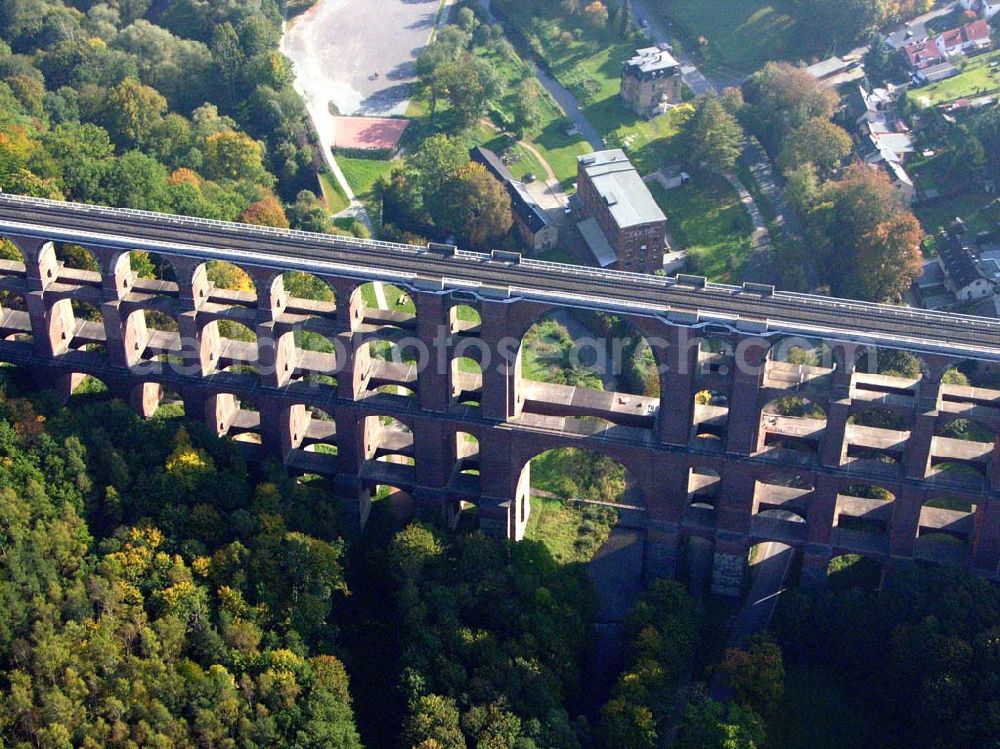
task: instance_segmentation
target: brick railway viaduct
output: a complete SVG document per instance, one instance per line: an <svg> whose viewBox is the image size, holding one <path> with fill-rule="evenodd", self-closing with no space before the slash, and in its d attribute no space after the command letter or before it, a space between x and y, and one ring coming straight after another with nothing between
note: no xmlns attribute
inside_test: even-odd
<svg viewBox="0 0 1000 749"><path fill-rule="evenodd" d="M947 384L946 372L957 363L993 373L1000 364L1000 321L779 292L768 287L712 285L697 277L661 278L536 262L508 253L474 254L439 245L407 246L0 195L0 235L18 247L23 260L0 260L0 360L29 368L36 379L69 394L84 375L94 376L144 416L151 416L167 389L183 398L187 417L202 417L216 432L245 442L249 451L278 457L294 472L333 476L341 495L357 498L362 523L377 485L409 492L416 504L452 514L474 504L483 531L520 539L529 513L530 460L546 449L586 447L614 458L628 469L640 498L631 520L646 531L645 574L673 575L689 542L714 545L713 584L721 592L737 592L751 545L766 541L788 544L801 554L803 581L822 580L832 556L856 552L884 562L913 559L963 565L989 578L1000 579L1000 390ZM658 399L522 380L520 343L532 323L566 308L611 312L648 339L661 373ZM919 356L924 374L917 378L863 372L873 353L903 350ZM411 298L416 313L367 307L361 286L375 279L397 285ZM234 262L254 280L254 291L217 289L207 278L207 261ZM311 273L332 290L334 302L295 298L284 289L288 271ZM379 355L385 343L405 346L422 342L443 365L419 366ZM56 256L61 242L81 245L96 259L99 271L69 267ZM825 353L821 366L792 364L787 341L812 341ZM171 271L157 281L142 277L131 266L136 249L159 258ZM332 341L334 353L299 348L303 329ZM792 394L814 405L797 418L772 405ZM957 420L977 423L982 441L955 438L948 426ZM256 342L227 337L235 322L256 333ZM860 425L854 417L875 411L884 415L882 426ZM460 356L480 362L481 368L456 366Z"/></svg>

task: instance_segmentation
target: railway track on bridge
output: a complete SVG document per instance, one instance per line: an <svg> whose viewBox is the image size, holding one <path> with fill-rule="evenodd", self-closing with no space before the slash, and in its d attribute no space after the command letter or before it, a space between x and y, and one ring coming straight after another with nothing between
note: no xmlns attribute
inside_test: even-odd
<svg viewBox="0 0 1000 749"><path fill-rule="evenodd" d="M446 254L428 248L158 214L0 195L0 232L76 242L164 252L208 259L223 259L246 265L352 276L410 284L419 279L443 282L446 288L479 291L493 286L512 295L597 308L626 306L642 313L690 318L680 324L755 324L761 331L854 337L871 342L904 343L925 351L958 349L975 358L1000 359L1000 320L934 312L793 293L707 283L690 285L671 278L595 269L463 251Z"/></svg>

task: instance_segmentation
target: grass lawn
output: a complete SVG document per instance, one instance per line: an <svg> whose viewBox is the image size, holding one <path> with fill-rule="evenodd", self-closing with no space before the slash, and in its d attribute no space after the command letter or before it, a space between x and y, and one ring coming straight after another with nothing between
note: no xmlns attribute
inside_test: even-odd
<svg viewBox="0 0 1000 749"><path fill-rule="evenodd" d="M337 162L343 172L348 183L356 195L363 200L370 195L375 184L381 177L389 172L393 165L393 160L354 158L339 156Z"/></svg>
<svg viewBox="0 0 1000 749"><path fill-rule="evenodd" d="M766 727L769 749L860 749L878 744L870 743L863 709L851 701L850 694L840 687L834 675L820 669L786 662L785 694L783 703L776 712L776 716Z"/></svg>
<svg viewBox="0 0 1000 749"><path fill-rule="evenodd" d="M563 564L588 562L609 536L614 520L613 510L607 510L598 517L592 508L585 508L579 505L565 504L561 499L533 496L531 500L531 509L526 528L526 539L542 541L556 561Z"/></svg>
<svg viewBox="0 0 1000 749"><path fill-rule="evenodd" d="M769 60L817 56L826 56L827 50L803 50L793 11L795 3L790 0L728 0L723 4L697 0L670 0L670 2L654 2L647 6L651 13L658 14L685 47L699 57L705 72L726 75L749 74Z"/></svg>
<svg viewBox="0 0 1000 749"><path fill-rule="evenodd" d="M324 172L319 175L319 179L322 190L324 200L327 206L328 211L332 214L337 214L349 207L349 202L345 194L334 177L330 174Z"/></svg>
<svg viewBox="0 0 1000 749"><path fill-rule="evenodd" d="M990 68L991 62L1000 62L1000 50L982 55L967 59L958 75L923 87L911 89L907 95L909 99L922 105L933 106L954 101L961 98L972 98L1000 91L1000 65Z"/></svg>
<svg viewBox="0 0 1000 749"><path fill-rule="evenodd" d="M667 191L655 183L649 185L652 194L667 216L668 230L677 246L688 251L688 272L704 275L712 281L726 283L737 283L749 251L752 223L737 195L722 177L697 172L685 186Z"/></svg>

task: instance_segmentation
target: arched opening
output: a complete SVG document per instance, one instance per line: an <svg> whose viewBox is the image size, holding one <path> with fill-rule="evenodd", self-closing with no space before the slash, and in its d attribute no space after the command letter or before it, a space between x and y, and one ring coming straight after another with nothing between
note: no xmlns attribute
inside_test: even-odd
<svg viewBox="0 0 1000 749"><path fill-rule="evenodd" d="M364 441L363 451L366 460L383 462L412 467L414 463L414 439L412 430L408 425L390 416L379 416L373 415L365 418L363 423Z"/></svg>
<svg viewBox="0 0 1000 749"><path fill-rule="evenodd" d="M404 341L405 335L398 332L390 336L380 337L372 336L358 346L355 353L355 377L359 398L376 393L398 396L409 399L415 399L418 385L419 368L421 352L415 340Z"/></svg>
<svg viewBox="0 0 1000 749"><path fill-rule="evenodd" d="M747 556L749 589L747 595L746 602L759 610L765 625L769 620L782 591L797 582L801 566L801 554L797 547L779 540L761 540L751 546ZM793 513L785 513L779 510L767 511L782 516L773 518L804 529L806 524Z"/></svg>
<svg viewBox="0 0 1000 749"><path fill-rule="evenodd" d="M330 285L315 275L301 271L288 271L280 275L282 286L287 297L285 311L292 312L305 312L309 314L325 316L334 316L336 303L335 292ZM308 301L310 304L301 304Z"/></svg>
<svg viewBox="0 0 1000 749"><path fill-rule="evenodd" d="M563 563L588 561L610 536L613 527L628 514L641 514L645 503L641 488L632 473L621 463L609 455L593 450L574 448L559 448L543 452L524 464L520 475L516 503L511 512L517 513L516 524L524 526L524 537L543 542L556 560Z"/></svg>
<svg viewBox="0 0 1000 749"><path fill-rule="evenodd" d="M140 363L158 363L178 367L183 365L183 348L178 321L165 309L172 309L169 303L164 303L164 310L156 308L145 308L137 309L128 314L125 321L125 337L126 355L132 365ZM151 302L155 304L166 301L159 299Z"/></svg>
<svg viewBox="0 0 1000 749"><path fill-rule="evenodd" d="M980 482L986 478L996 449L997 435L991 428L977 421L968 419L954 419L944 422L939 422L936 428L931 451L931 476L941 479L969 482Z"/></svg>
<svg viewBox="0 0 1000 749"><path fill-rule="evenodd" d="M577 416L602 419L618 427L649 429L654 428L659 405L659 383L655 365L650 368L651 354L642 353L643 335L623 320L600 314L560 311L543 316L534 322L523 334L515 363L516 408L529 423L535 417L572 419Z"/></svg>
<svg viewBox="0 0 1000 749"><path fill-rule="evenodd" d="M18 247L11 241L0 237L0 340L30 342L34 341L24 293L25 289L26 267L23 255Z"/></svg>
<svg viewBox="0 0 1000 749"><path fill-rule="evenodd" d="M295 357L296 364L290 380L332 386L337 385L338 347L333 338L310 327L308 321L305 326L297 326L294 331Z"/></svg>
<svg viewBox="0 0 1000 749"><path fill-rule="evenodd" d="M185 414L185 406L182 397L176 392L157 382L144 382L132 387L130 393L133 409L141 417L147 419L153 418L162 419L183 418Z"/></svg>
<svg viewBox="0 0 1000 749"><path fill-rule="evenodd" d="M709 389L700 391L694 395L694 402L692 432L692 442L697 446L707 449L722 450L727 436L729 411L729 398L721 392Z"/></svg>
<svg viewBox="0 0 1000 749"><path fill-rule="evenodd" d="M685 513L686 519L708 526L715 525L719 495L721 488L721 475L716 471L708 468L692 467L689 471L687 494L687 507Z"/></svg>
<svg viewBox="0 0 1000 749"><path fill-rule="evenodd" d="M94 304L76 299L62 298L53 304L50 311L50 335L54 350L86 351L107 354L106 332L101 310Z"/></svg>
<svg viewBox="0 0 1000 749"><path fill-rule="evenodd" d="M921 359L907 352L885 348L870 346L860 352L856 360L853 382L853 397L856 402L884 403L888 400L894 401L904 408L912 405L912 400L923 377Z"/></svg>
<svg viewBox="0 0 1000 749"><path fill-rule="evenodd" d="M449 310L450 332L457 335L478 335L481 329L482 320L481 315L478 309L468 304L453 304Z"/></svg>
<svg viewBox="0 0 1000 749"><path fill-rule="evenodd" d="M849 462L859 466L866 465L877 470L897 470L904 457L910 433L911 416L907 413L902 413L887 408L871 407L849 416L845 437L846 446L845 455Z"/></svg>
<svg viewBox="0 0 1000 749"><path fill-rule="evenodd" d="M789 472L778 472L757 480L755 484L752 512L752 528L757 535L780 540L804 541L806 533L805 522L815 486L812 478L808 475Z"/></svg>
<svg viewBox="0 0 1000 749"><path fill-rule="evenodd" d="M837 496L833 525L836 546L860 550L887 551L894 509L893 504L895 498L893 494L881 486L864 484L853 484L844 488Z"/></svg>
<svg viewBox="0 0 1000 749"><path fill-rule="evenodd" d="M241 301L256 301L256 287L252 278L247 272L238 266L227 261L217 260L211 260L206 263L206 274L215 291L222 291L235 292L241 296L223 295Z"/></svg>
<svg viewBox="0 0 1000 749"><path fill-rule="evenodd" d="M380 281L373 281L359 285L352 294L350 303L352 327L356 328L362 324L413 328L416 317L416 307L411 295L403 289L395 285Z"/></svg>
<svg viewBox="0 0 1000 749"><path fill-rule="evenodd" d="M479 485L480 463L479 440L475 435L461 431L455 433L455 470L459 477L466 477L465 481L473 480L477 489Z"/></svg>
<svg viewBox="0 0 1000 749"><path fill-rule="evenodd" d="M829 588L835 592L840 592L853 588L871 591L876 591L881 588L884 574L884 565L876 559L860 554L848 553L835 556L829 561L827 569L827 581Z"/></svg>
<svg viewBox="0 0 1000 749"><path fill-rule="evenodd" d="M262 443L260 414L256 404L233 393L220 393L206 398L206 418L220 437L229 437L236 441L257 444Z"/></svg>
<svg viewBox="0 0 1000 749"><path fill-rule="evenodd" d="M700 339L698 347L698 374L702 377L716 377L725 378L733 371L734 348L731 342L725 338L713 337Z"/></svg>
<svg viewBox="0 0 1000 749"><path fill-rule="evenodd" d="M971 499L946 495L932 498L924 502L921 509L916 541L914 548L914 556L921 559L952 564L965 564L970 560L975 532L975 517L978 507Z"/></svg>
<svg viewBox="0 0 1000 749"><path fill-rule="evenodd" d="M453 403L466 406L479 407L481 402L483 382L483 373L479 362L469 357L457 357L452 360L451 367L451 395Z"/></svg>
<svg viewBox="0 0 1000 749"><path fill-rule="evenodd" d="M73 373L65 376L68 387L66 393L69 397L71 403L105 399L111 396L107 383L97 377L86 373Z"/></svg>
<svg viewBox="0 0 1000 749"><path fill-rule="evenodd" d="M789 337L777 341L768 352L764 383L765 388L796 390L829 387L832 374L836 368L832 351L829 345L823 341L798 337Z"/></svg>
<svg viewBox="0 0 1000 749"><path fill-rule="evenodd" d="M287 466L298 471L320 475L331 476L336 473L338 449L336 421L333 416L325 410L304 404L294 404L283 409L280 426L282 430L282 451Z"/></svg>
<svg viewBox="0 0 1000 749"><path fill-rule="evenodd" d="M208 348L207 355L210 371L240 374L259 375L257 338L256 333L243 323L228 319L222 319L207 323L202 329L202 346Z"/></svg>
<svg viewBox="0 0 1000 749"><path fill-rule="evenodd" d="M84 271L91 274L98 274L97 280L100 281L101 264L92 251L80 245L68 243L58 243L53 244L56 258L65 270L71 270ZM90 277L86 280L95 280Z"/></svg>
<svg viewBox="0 0 1000 749"><path fill-rule="evenodd" d="M786 450L808 454L810 458L817 458L826 426L827 418L825 410L815 402L804 396L796 394L776 398L762 408L758 449Z"/></svg>

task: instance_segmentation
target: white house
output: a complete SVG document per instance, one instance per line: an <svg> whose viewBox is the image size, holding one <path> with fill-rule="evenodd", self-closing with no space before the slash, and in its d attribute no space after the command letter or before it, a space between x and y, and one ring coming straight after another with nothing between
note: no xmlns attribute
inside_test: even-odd
<svg viewBox="0 0 1000 749"><path fill-rule="evenodd" d="M988 19L1000 11L1000 1L996 0L960 0L960 4L962 8L976 12Z"/></svg>

